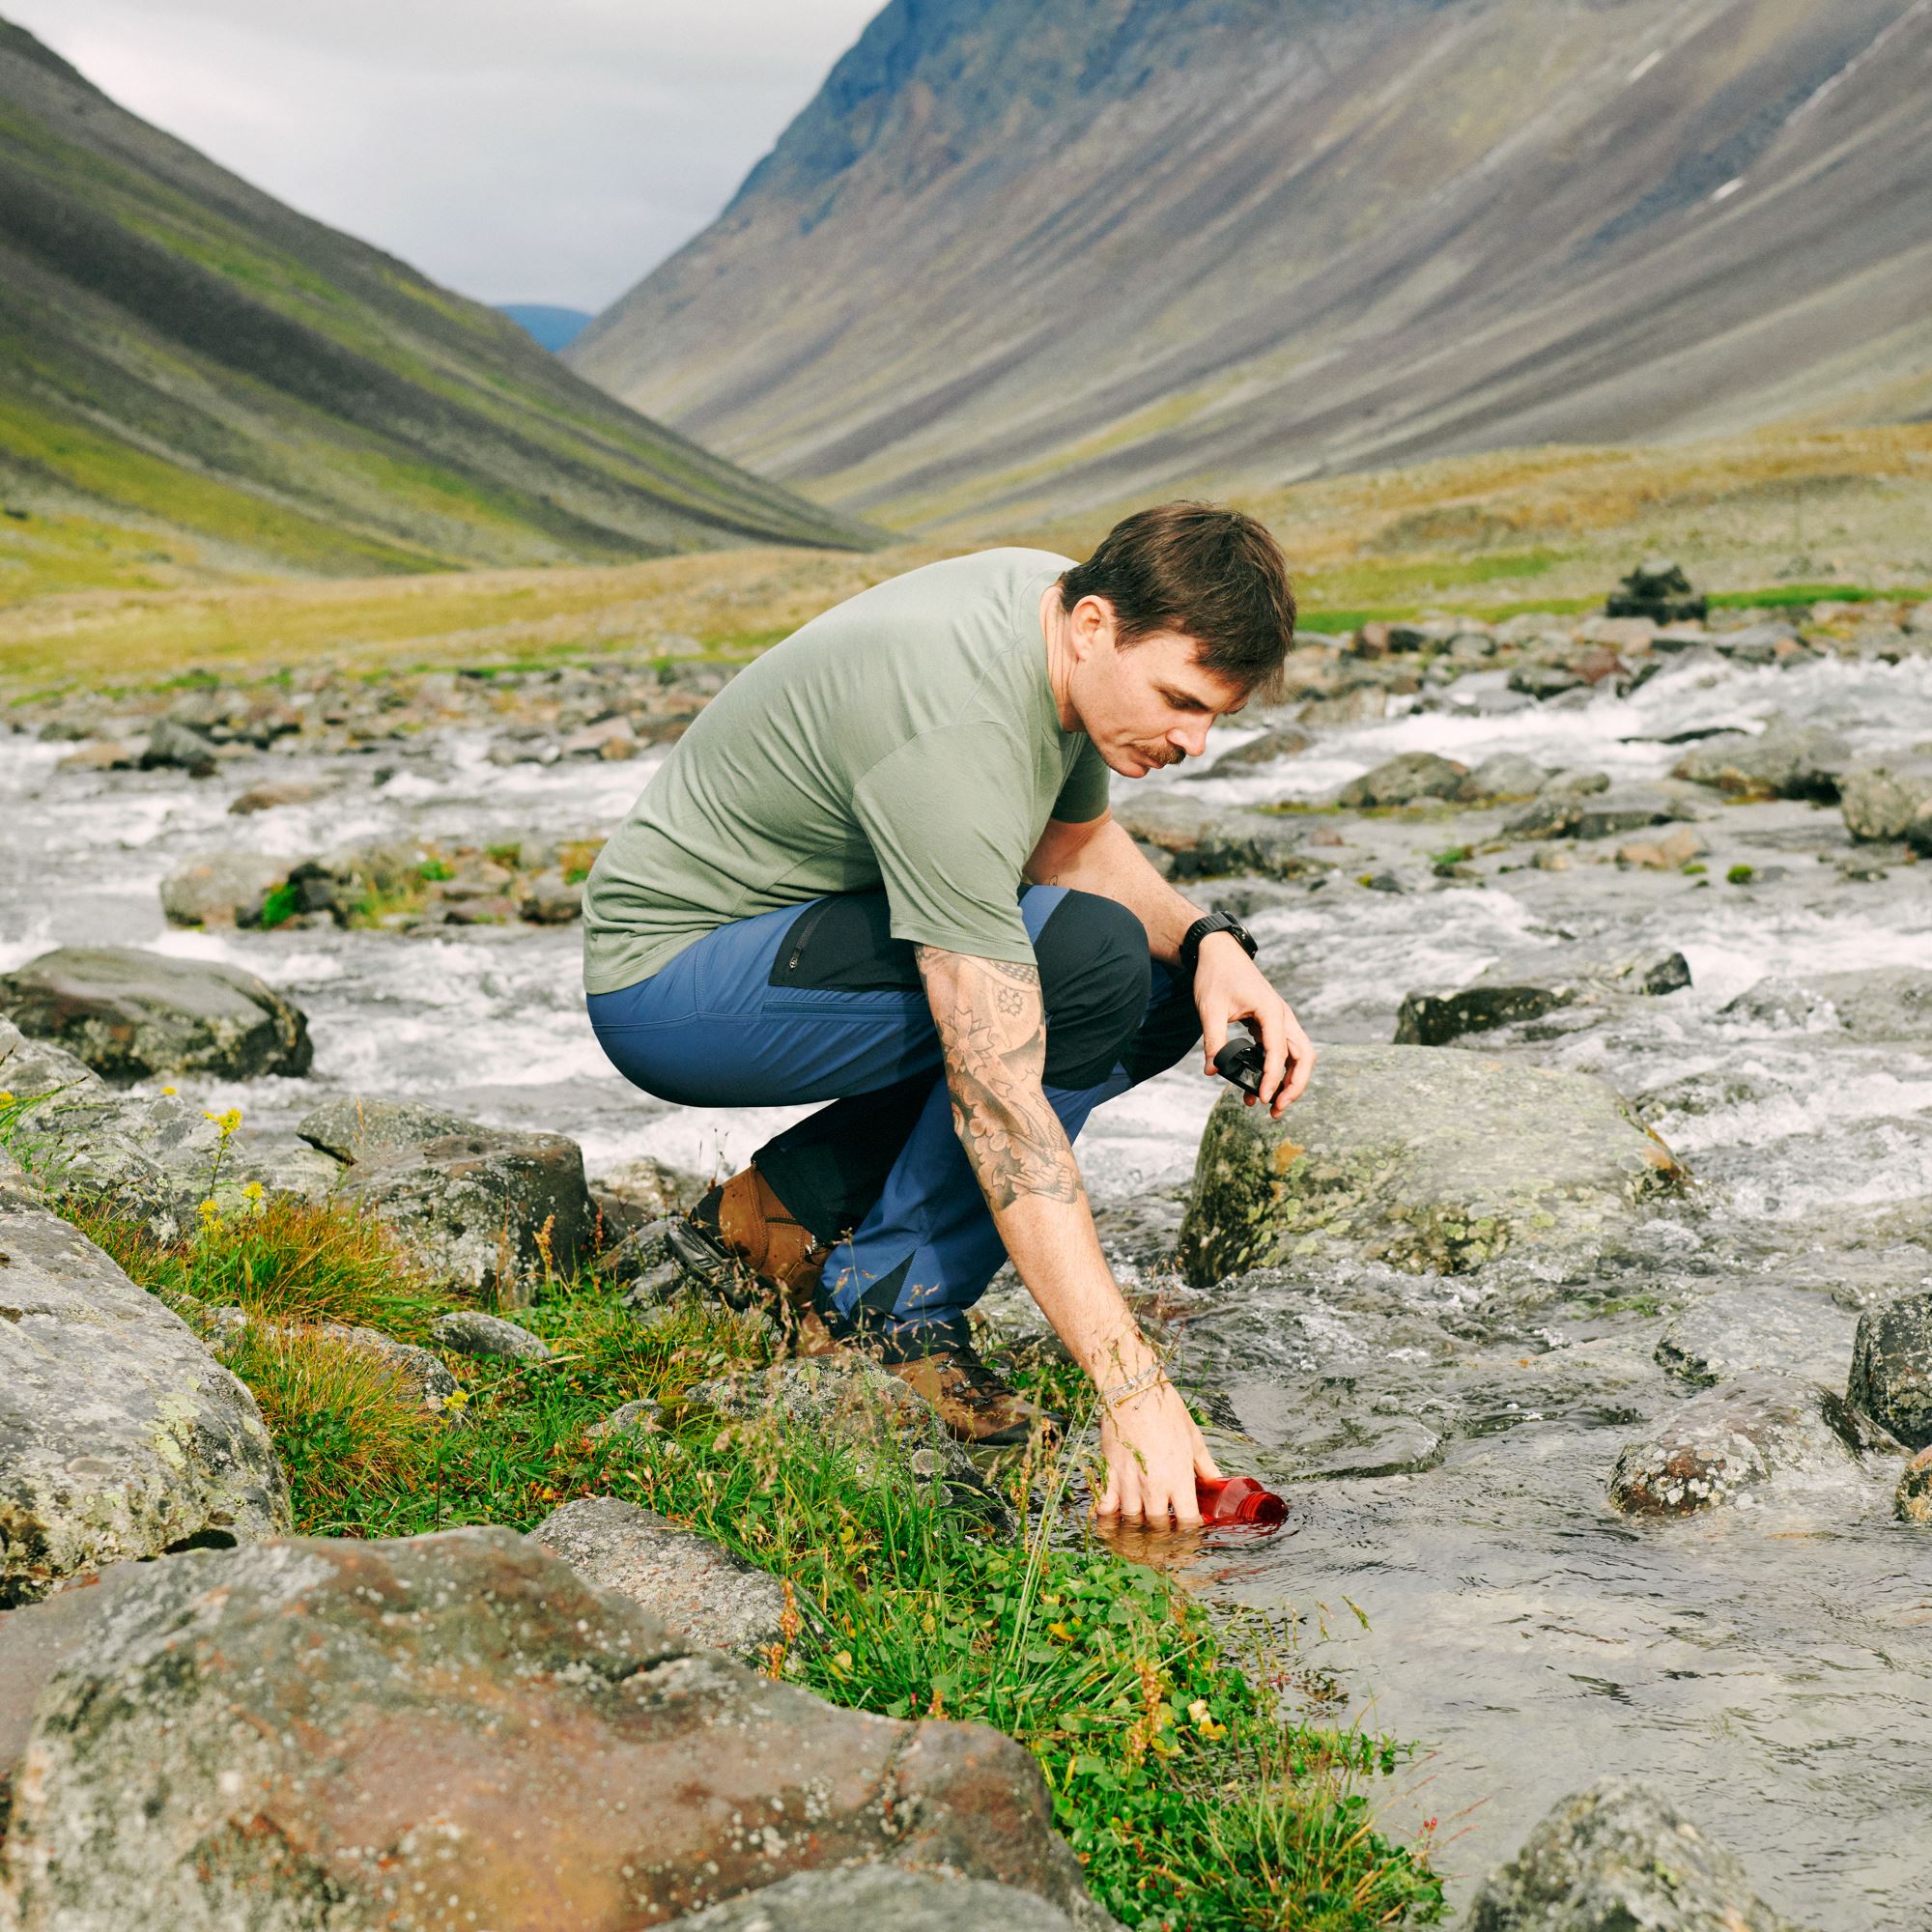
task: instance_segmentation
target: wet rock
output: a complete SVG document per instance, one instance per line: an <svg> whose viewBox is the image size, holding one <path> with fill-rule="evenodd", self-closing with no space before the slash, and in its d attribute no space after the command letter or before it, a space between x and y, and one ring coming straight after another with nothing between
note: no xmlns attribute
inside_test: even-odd
<svg viewBox="0 0 1932 1932"><path fill-rule="evenodd" d="M1629 1222L1638 1203L1678 1183L1681 1172L1662 1143L1641 1129L1612 1089L1589 1076L1404 1045L1328 1047L1307 1094L1278 1122L1231 1093L1218 1101L1203 1137L1179 1245L1184 1271L1199 1284L1237 1270L1331 1249L1368 1256L1412 1272L1462 1272L1506 1251L1590 1252Z"/></svg>
<svg viewBox="0 0 1932 1932"><path fill-rule="evenodd" d="M1177 860L1191 857L1213 817L1208 808L1193 799L1170 790L1127 798L1115 810L1114 817L1133 838Z"/></svg>
<svg viewBox="0 0 1932 1932"><path fill-rule="evenodd" d="M1859 1320L1848 1387L1848 1401L1911 1448L1932 1447L1932 1291L1914 1291L1863 1311Z"/></svg>
<svg viewBox="0 0 1932 1932"><path fill-rule="evenodd" d="M1562 1801L1533 1832L1514 1860L1492 1872L1469 1904L1468 1932L1798 1932L1798 1928L1758 1899L1738 1861L1708 1839L1662 1796L1633 1778L1611 1777Z"/></svg>
<svg viewBox="0 0 1932 1932"><path fill-rule="evenodd" d="M286 1485L252 1395L209 1353L187 1325L68 1223L11 1193L0 1223L0 1609L35 1599L80 1569L205 1542L242 1542L285 1532L290 1524Z"/></svg>
<svg viewBox="0 0 1932 1932"><path fill-rule="evenodd" d="M261 980L239 969L211 962L177 959L132 948L63 948L43 955L0 980L0 1012L29 1035L58 1041L109 1080L129 1080L182 1073L203 1073L231 1078L307 1073L313 1055L305 1016Z"/></svg>
<svg viewBox="0 0 1932 1932"><path fill-rule="evenodd" d="M1479 984L1447 996L1409 994L1399 1009L1394 1042L1403 1045L1439 1045L1461 1037L1540 1017L1574 998L1567 988L1527 984Z"/></svg>
<svg viewBox="0 0 1932 1932"><path fill-rule="evenodd" d="M1715 1386L1756 1372L1802 1376L1828 1384L1842 1380L1852 1349L1852 1324L1845 1313L1825 1299L1764 1286L1719 1290L1704 1296L1672 1318L1656 1346L1656 1361L1669 1372L1697 1386Z"/></svg>
<svg viewBox="0 0 1932 1932"><path fill-rule="evenodd" d="M1707 854L1709 847L1704 838L1690 826L1677 826L1662 836L1621 846L1615 855L1618 865L1649 869L1677 869Z"/></svg>
<svg viewBox="0 0 1932 1932"><path fill-rule="evenodd" d="M1895 1514L1901 1521L1932 1525L1932 1447L1919 1451L1910 1462L1901 1475L1894 1498Z"/></svg>
<svg viewBox="0 0 1932 1932"><path fill-rule="evenodd" d="M1845 1032L1861 1039L1909 1041L1932 1037L1932 971L1905 966L1809 976L1804 982L1776 975L1759 980L1720 1009L1719 1017L1778 1031Z"/></svg>
<svg viewBox="0 0 1932 1932"><path fill-rule="evenodd" d="M457 1286L514 1306L528 1301L535 1285L554 1273L569 1273L589 1250L594 1220L578 1144L560 1135L496 1128L426 1108L376 1098L345 1098L317 1109L298 1123L299 1137L346 1164L337 1195L370 1212L391 1230L412 1261L434 1281Z"/></svg>
<svg viewBox="0 0 1932 1932"><path fill-rule="evenodd" d="M1536 793L1548 775L1544 767L1518 753L1502 753L1482 760L1465 774L1456 794L1463 803L1480 804L1528 798Z"/></svg>
<svg viewBox="0 0 1932 1932"><path fill-rule="evenodd" d="M1754 1504L1771 1487L1802 1487L1845 1474L1880 1440L1838 1396L1814 1381L1762 1373L1704 1391L1672 1409L1646 1435L1622 1448L1609 1478L1609 1500L1621 1513L1638 1516L1683 1516L1723 1506Z"/></svg>
<svg viewBox="0 0 1932 1932"><path fill-rule="evenodd" d="M1508 674L1508 688L1532 699L1541 701L1585 687L1586 680L1565 663L1528 662L1515 666Z"/></svg>
<svg viewBox="0 0 1932 1932"><path fill-rule="evenodd" d="M1843 1030L1860 1039L1899 1041L1932 1039L1932 969L1889 967L1810 976L1806 985L1828 1002Z"/></svg>
<svg viewBox="0 0 1932 1932"><path fill-rule="evenodd" d="M397 1923L397 1899L419 1901L440 1922L614 1932L705 1908L808 1869L870 1861L939 1868L1033 1891L1090 1927L1098 1922L1071 1854L1052 1831L1050 1798L1028 1753L986 1728L935 1721L911 1724L842 1710L676 1639L637 1605L587 1584L539 1546L499 1528L383 1542L302 1540L175 1557L89 1604L23 1614L87 1618L41 1690L22 1756L36 1774L15 1783L3 1894L23 1932L125 1926L130 1898L169 1932L234 1932L247 1926Z"/></svg>
<svg viewBox="0 0 1932 1932"><path fill-rule="evenodd" d="M517 905L521 917L527 922L543 924L565 924L582 917L583 883L567 881L559 869L537 873L524 883Z"/></svg>
<svg viewBox="0 0 1932 1932"><path fill-rule="evenodd" d="M694 1648L724 1651L753 1664L785 1640L786 1596L780 1579L736 1557L710 1539L683 1527L657 1513L611 1496L588 1496L565 1504L532 1531L530 1536L590 1583L627 1598L659 1618L674 1637Z"/></svg>
<svg viewBox="0 0 1932 1932"><path fill-rule="evenodd" d="M1468 767L1431 753L1419 752L1397 754L1343 786L1335 802L1347 809L1402 805L1425 799L1451 799L1459 797Z"/></svg>
<svg viewBox="0 0 1932 1932"><path fill-rule="evenodd" d="M640 1398L625 1404L591 1426L585 1433L592 1441L628 1434L646 1435L661 1433L664 1410L660 1404L648 1398Z"/></svg>
<svg viewBox="0 0 1932 1932"><path fill-rule="evenodd" d="M1577 799L1577 809L1567 830L1580 840L1594 840L1658 825L1666 825L1683 814L1675 800L1661 792L1636 787Z"/></svg>
<svg viewBox="0 0 1932 1932"><path fill-rule="evenodd" d="M1922 853L1932 851L1932 766L1911 765L1896 769L1883 766L1861 767L1846 774L1841 783L1840 808L1844 823L1854 838L1863 840L1905 840Z"/></svg>
<svg viewBox="0 0 1932 1932"><path fill-rule="evenodd" d="M99 740L80 747L61 759L56 770L115 771L133 769L139 764L139 753L128 745L113 740Z"/></svg>
<svg viewBox="0 0 1932 1932"><path fill-rule="evenodd" d="M287 881L290 862L251 852L227 851L191 861L170 873L160 888L161 906L170 923L183 925L249 926L259 924L268 897Z"/></svg>
<svg viewBox="0 0 1932 1932"><path fill-rule="evenodd" d="M1841 735L1822 726L1796 725L1781 716L1771 719L1762 734L1724 734L1699 743L1673 767L1674 777L1713 787L1731 797L1763 800L1779 797L1833 803L1838 800L1841 781L1853 762L1850 746Z"/></svg>
<svg viewBox="0 0 1932 1932"><path fill-rule="evenodd" d="M1187 776L1213 778L1244 775L1261 766L1299 754L1314 742L1312 735L1298 725L1288 725L1266 729L1246 743L1222 754L1211 766Z"/></svg>
<svg viewBox="0 0 1932 1932"><path fill-rule="evenodd" d="M1558 1009L1577 1005L1600 1005L1616 996L1663 996L1691 984L1690 969L1682 954L1674 952L1566 969L1558 962L1534 979L1513 965L1492 969L1468 987L1450 995L1409 994L1399 1009L1394 1044L1440 1045L1459 1037L1544 1017Z"/></svg>
<svg viewBox="0 0 1932 1932"><path fill-rule="evenodd" d="M440 1315L431 1325L431 1339L440 1347L464 1355L541 1361L552 1360L554 1351L536 1335L517 1324L480 1311L463 1310Z"/></svg>
<svg viewBox="0 0 1932 1932"><path fill-rule="evenodd" d="M140 759L142 770L172 766L185 770L192 777L208 777L215 771L218 753L213 742L199 732L172 719L163 718L152 728Z"/></svg>
<svg viewBox="0 0 1932 1932"><path fill-rule="evenodd" d="M1287 880L1326 868L1305 850L1306 827L1301 821L1258 810L1242 810L1218 817L1204 828L1193 852L1176 854L1173 875L1180 877L1252 876Z"/></svg>
<svg viewBox="0 0 1932 1932"><path fill-rule="evenodd" d="M230 815L250 815L264 811L313 802L327 795L334 787L326 782L292 780L260 783L244 790L232 801L228 809Z"/></svg>
<svg viewBox="0 0 1932 1932"><path fill-rule="evenodd" d="M860 1927L891 1928L891 1932L1073 1932L1073 1922L1063 1912L1032 1893L985 1882L872 1864L801 1873L673 1923L667 1932L851 1932ZM1090 1922L1111 1926L1115 1921L1102 1918Z"/></svg>

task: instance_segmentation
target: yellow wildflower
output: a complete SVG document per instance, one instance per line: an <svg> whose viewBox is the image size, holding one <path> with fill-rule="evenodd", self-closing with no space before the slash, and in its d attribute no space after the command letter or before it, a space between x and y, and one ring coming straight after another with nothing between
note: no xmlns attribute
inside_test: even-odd
<svg viewBox="0 0 1932 1932"><path fill-rule="evenodd" d="M252 1204L260 1204L264 1198L264 1187L259 1181L250 1181L242 1188L242 1196Z"/></svg>
<svg viewBox="0 0 1932 1932"><path fill-rule="evenodd" d="M238 1108L231 1108L218 1113L203 1109L204 1117L215 1122L222 1138L227 1139L238 1130L242 1119L242 1110Z"/></svg>

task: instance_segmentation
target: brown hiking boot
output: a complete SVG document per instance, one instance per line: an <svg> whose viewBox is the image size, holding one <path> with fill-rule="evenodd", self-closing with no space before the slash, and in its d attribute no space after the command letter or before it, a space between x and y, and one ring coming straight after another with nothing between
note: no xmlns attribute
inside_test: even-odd
<svg viewBox="0 0 1932 1932"><path fill-rule="evenodd" d="M887 1360L879 1364L931 1404L953 1437L965 1442L998 1447L1025 1443L1036 1426L1056 1435L1065 1434L1066 1418L1037 1404L1017 1392L983 1362L969 1342L951 1337L935 1341L929 1350L899 1361Z"/></svg>
<svg viewBox="0 0 1932 1932"><path fill-rule="evenodd" d="M684 1272L701 1288L738 1309L759 1308L779 1323L798 1354L825 1354L838 1347L815 1305L815 1286L829 1250L788 1212L764 1177L753 1165L710 1189L683 1219L671 1221L668 1241Z"/></svg>

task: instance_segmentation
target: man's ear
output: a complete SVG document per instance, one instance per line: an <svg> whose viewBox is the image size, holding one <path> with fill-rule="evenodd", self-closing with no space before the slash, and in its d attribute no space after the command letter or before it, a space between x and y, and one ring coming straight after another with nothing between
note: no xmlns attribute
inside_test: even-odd
<svg viewBox="0 0 1932 1932"><path fill-rule="evenodd" d="M1085 659L1113 641L1115 620L1112 607L1108 600L1096 594L1090 594L1078 600L1069 615L1069 629L1072 647L1077 658Z"/></svg>

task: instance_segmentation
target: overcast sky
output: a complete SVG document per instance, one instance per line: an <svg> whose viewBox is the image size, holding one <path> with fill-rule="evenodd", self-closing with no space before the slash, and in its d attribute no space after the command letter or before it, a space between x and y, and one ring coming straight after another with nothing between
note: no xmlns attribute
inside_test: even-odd
<svg viewBox="0 0 1932 1932"><path fill-rule="evenodd" d="M598 310L712 219L883 0L3 0L0 13L42 38L117 100L294 207L391 251L440 281L486 301L543 301Z"/></svg>

